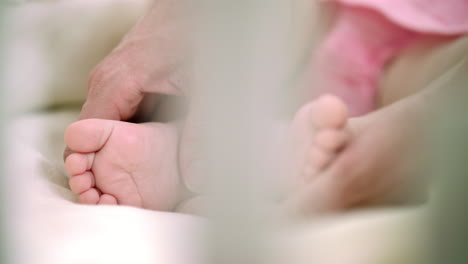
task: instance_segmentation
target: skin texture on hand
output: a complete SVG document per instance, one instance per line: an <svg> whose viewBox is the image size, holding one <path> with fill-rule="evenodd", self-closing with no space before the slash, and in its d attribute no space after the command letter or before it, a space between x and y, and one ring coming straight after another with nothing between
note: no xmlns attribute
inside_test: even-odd
<svg viewBox="0 0 468 264"><path fill-rule="evenodd" d="M184 1L161 0L155 3L146 15L141 18L120 43L106 58L93 69L89 78L87 99L80 115L80 119L93 118L100 118L118 120L127 120L134 114L145 93L150 93L182 95L182 84L186 78L184 61L186 61L188 53L188 38L186 23L188 21Z"/></svg>

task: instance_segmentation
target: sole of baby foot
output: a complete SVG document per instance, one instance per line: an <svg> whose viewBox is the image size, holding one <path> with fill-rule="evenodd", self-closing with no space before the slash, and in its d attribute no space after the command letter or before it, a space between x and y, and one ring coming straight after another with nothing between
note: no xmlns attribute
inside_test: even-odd
<svg viewBox="0 0 468 264"><path fill-rule="evenodd" d="M168 211L172 210L181 198L181 189L177 161L178 138L176 128L171 125L157 123L135 124L117 121L96 119L89 119L76 122L68 127L65 134L65 142L74 153L70 154L66 159L65 164L66 170L71 176L69 183L71 190L78 194L79 203L88 204L125 205L150 209Z"/></svg>

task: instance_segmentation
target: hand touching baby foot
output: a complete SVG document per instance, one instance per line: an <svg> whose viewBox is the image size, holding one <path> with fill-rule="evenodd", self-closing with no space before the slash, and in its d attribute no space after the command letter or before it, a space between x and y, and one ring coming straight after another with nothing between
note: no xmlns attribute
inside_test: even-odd
<svg viewBox="0 0 468 264"><path fill-rule="evenodd" d="M172 210L180 199L181 191L176 160L177 142L177 136L175 126L158 123L136 124L116 121L95 119L89 119L76 122L69 126L65 134L65 142L74 153L67 157L65 163L66 170L71 176L69 183L71 190L78 194L80 203L87 204L113 204L126 205L157 210Z"/></svg>

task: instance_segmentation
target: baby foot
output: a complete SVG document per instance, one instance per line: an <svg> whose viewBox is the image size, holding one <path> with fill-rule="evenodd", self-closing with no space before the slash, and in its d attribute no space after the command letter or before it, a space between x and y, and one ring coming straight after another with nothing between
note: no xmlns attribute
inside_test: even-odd
<svg viewBox="0 0 468 264"><path fill-rule="evenodd" d="M335 96L325 95L312 102L302 107L297 113L293 121L292 126L294 140L295 160L296 173L299 177L297 182L301 185L312 180L313 177L328 167L349 140L349 133L347 126L348 113L345 104Z"/></svg>
<svg viewBox="0 0 468 264"><path fill-rule="evenodd" d="M293 183L289 190L285 200L280 204L280 213L287 215L305 215L307 210L320 208L325 204L329 204L326 200L327 194L324 194L321 189L311 191L305 187L322 180L321 175L330 167L332 167L336 160L352 139L352 134L348 122L348 111L347 107L342 100L335 96L329 95L323 95L316 100L305 105L296 113L291 126L292 131L290 136L293 140L291 156L289 163L291 167L285 172L283 177L287 177L293 175Z"/></svg>
<svg viewBox="0 0 468 264"><path fill-rule="evenodd" d="M96 119L89 119L76 122L69 126L65 133L65 142L74 152L66 158L65 164L66 170L71 176L69 183L71 190L78 194L79 202L85 204L94 204L125 205L157 210L172 210L180 199L181 189L179 185L179 179L176 155L178 138L175 127L169 125L158 123L135 124L117 121Z"/></svg>
<svg viewBox="0 0 468 264"><path fill-rule="evenodd" d="M305 106L299 111L293 124L300 133L298 139L304 146L299 155L303 155L300 166L303 170L300 174L301 184L282 204L286 214L300 215L340 210L363 206L397 203L409 203L420 202L426 200L427 180L431 150L424 136L429 129L427 115L428 109L426 96L418 95L404 99L390 106L359 118L347 119L346 109L340 100L332 96L321 97L318 101ZM313 140L308 139L312 133L315 128L315 136Z"/></svg>

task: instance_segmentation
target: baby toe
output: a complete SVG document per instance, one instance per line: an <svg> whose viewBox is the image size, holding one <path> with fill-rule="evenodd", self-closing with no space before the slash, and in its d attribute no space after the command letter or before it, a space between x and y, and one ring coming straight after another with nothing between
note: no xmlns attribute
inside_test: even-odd
<svg viewBox="0 0 468 264"><path fill-rule="evenodd" d="M326 129L319 131L315 137L314 142L314 144L326 151L333 152L337 151L345 145L348 139L348 136L346 132L342 130L329 129Z"/></svg>
<svg viewBox="0 0 468 264"><path fill-rule="evenodd" d="M103 147L112 133L116 121L109 120L95 119L84 119L76 122L72 124L66 129L65 134L65 142L71 150L78 152L88 153L97 151Z"/></svg>
<svg viewBox="0 0 468 264"><path fill-rule="evenodd" d="M107 194L102 194L98 202L98 204L103 205L116 205L118 204L117 200L114 196Z"/></svg>
<svg viewBox="0 0 468 264"><path fill-rule="evenodd" d="M93 187L95 183L94 180L94 176L92 172L88 171L80 175L76 175L71 177L69 181L69 185L71 190L75 193L80 194L88 190Z"/></svg>
<svg viewBox="0 0 468 264"><path fill-rule="evenodd" d="M329 152L323 150L315 146L314 145L309 152L309 159L308 164L314 168L318 170L323 168L328 165L332 158L332 154Z"/></svg>
<svg viewBox="0 0 468 264"><path fill-rule="evenodd" d="M80 194L78 198L79 202L83 204L97 204L100 198L100 193L97 189L93 188L90 188L90 189Z"/></svg>
<svg viewBox="0 0 468 264"><path fill-rule="evenodd" d="M347 107L338 97L331 95L324 95L317 99L316 108L313 114L313 118L312 118L314 126L318 128L342 128L346 123L348 116L348 112Z"/></svg>
<svg viewBox="0 0 468 264"><path fill-rule="evenodd" d="M95 154L93 153L86 154L76 153L72 153L66 158L65 165L65 169L68 174L73 175L79 175L91 169L93 162Z"/></svg>

